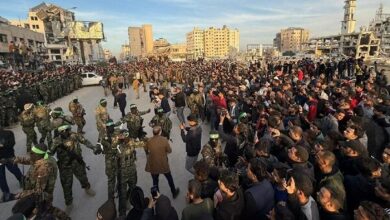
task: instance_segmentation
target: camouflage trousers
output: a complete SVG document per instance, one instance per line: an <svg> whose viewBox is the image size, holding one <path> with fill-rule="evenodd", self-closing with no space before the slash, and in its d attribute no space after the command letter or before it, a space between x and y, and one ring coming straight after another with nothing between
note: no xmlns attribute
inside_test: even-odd
<svg viewBox="0 0 390 220"><path fill-rule="evenodd" d="M37 124L38 130L41 135L41 138L39 139L39 143L44 143L45 141L46 138L49 148L52 144L52 136L51 131L49 127L49 125L47 125Z"/></svg>
<svg viewBox="0 0 390 220"><path fill-rule="evenodd" d="M65 200L65 204L68 205L72 204L73 200L72 191L73 179L73 175L78 179L82 187L82 188L86 189L90 188L90 184L87 177L85 165L80 164L77 160L72 160L69 164L67 160L61 160L59 157L58 163L58 167L60 179L63 190Z"/></svg>
<svg viewBox="0 0 390 220"><path fill-rule="evenodd" d="M118 163L116 157L112 155L105 155L105 159L106 169L105 171L108 179L108 197L111 198L114 196L115 190L115 185L118 184L118 193L120 194L119 199L119 215L122 216L126 214L126 205L129 200L130 193L135 187L137 183L137 172L135 162L132 162L132 165L124 167L121 167L121 176L118 178ZM117 178L121 180L120 183L117 182Z"/></svg>
<svg viewBox="0 0 390 220"><path fill-rule="evenodd" d="M27 138L26 142L27 152L30 152L31 150L32 144L37 144L37 135L34 129L34 127L22 127L23 132L26 134Z"/></svg>
<svg viewBox="0 0 390 220"><path fill-rule="evenodd" d="M98 135L98 139L99 141L104 139L106 136L106 128L102 126L97 125Z"/></svg>
<svg viewBox="0 0 390 220"><path fill-rule="evenodd" d="M85 119L83 118L85 117L76 117L76 116L72 118L74 119L76 126L77 124L77 132L80 133L82 132L84 127L86 123Z"/></svg>

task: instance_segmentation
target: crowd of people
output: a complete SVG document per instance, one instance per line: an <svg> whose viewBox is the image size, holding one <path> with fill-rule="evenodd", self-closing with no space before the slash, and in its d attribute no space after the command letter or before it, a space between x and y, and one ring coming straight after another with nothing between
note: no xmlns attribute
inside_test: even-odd
<svg viewBox="0 0 390 220"><path fill-rule="evenodd" d="M175 175L171 173L167 156L172 150L170 146L172 123L170 118L178 116L181 136L187 152L185 167L195 177L188 181L186 197L188 204L181 214L183 220L207 219L226 220L255 219L339 220L358 219L380 220L389 219L390 189L389 167L390 161L390 98L385 70L379 70L376 64L372 67L367 66L363 57L358 59L324 60L301 59L296 61L265 60L248 64L229 61L199 61L177 62L150 60L90 68L104 76L102 86L115 97L114 108L118 104L122 114L122 120L114 122L107 112L107 100L102 97L95 111L99 143L96 147L83 137L83 106L77 105L71 113L77 119L78 132L72 132L71 127L75 120L64 115L62 109L55 108L49 132L53 132L53 139L27 146L31 156L30 160L16 157L10 152L3 162L18 179L22 179L17 171L16 163L30 163L37 171L29 177L34 180L34 175L46 173L42 190L42 177L25 189L33 192L37 188L49 195L45 201L49 203L52 198L53 180L58 175L50 157L57 152L58 168L68 213L71 209L73 175L80 179L88 195L95 195L85 173L87 168L83 162L79 144L84 144L96 154L104 153L108 183L108 200L98 210L97 219L111 220L116 218L173 220L179 219L179 215L167 196L159 192L158 181L159 173L167 178L173 198L178 197L180 190L174 184ZM126 98L123 89L132 86L136 95L142 87L149 92L155 115L149 124L153 129L153 136L148 137L142 129L142 116L151 110L139 111L135 105L130 105L130 111L126 113ZM135 148L144 148L147 158L145 170L151 174L153 182L152 195L146 199L142 188L137 187L137 174ZM24 204L20 199L14 213L29 217L36 214L19 208ZM59 218L67 219L64 212L48 205L47 211ZM202 144L202 128L210 127L209 141ZM34 130L34 121L20 118L23 126ZM23 115L32 114L33 105L24 105ZM13 143L0 143L0 151ZM126 201L131 203L132 209L127 213ZM127 123L127 129L118 128L121 123ZM190 114L186 117L183 110L188 107ZM116 194L119 198L117 211L115 202ZM69 73L77 72L71 66ZM18 194L16 198L26 198ZM72 101L76 106L78 99Z"/></svg>

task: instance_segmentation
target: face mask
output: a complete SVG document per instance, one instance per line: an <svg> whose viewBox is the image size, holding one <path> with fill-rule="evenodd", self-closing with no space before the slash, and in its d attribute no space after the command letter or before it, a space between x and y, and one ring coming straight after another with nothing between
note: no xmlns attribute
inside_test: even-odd
<svg viewBox="0 0 390 220"><path fill-rule="evenodd" d="M107 132L110 134L112 134L113 133L115 128L112 126L108 126L107 128Z"/></svg>
<svg viewBox="0 0 390 220"><path fill-rule="evenodd" d="M106 107L107 105L107 103L106 102L99 104L103 107Z"/></svg>
<svg viewBox="0 0 390 220"><path fill-rule="evenodd" d="M216 147L218 143L218 140L216 139L210 139L209 143L212 147Z"/></svg>
<svg viewBox="0 0 390 220"><path fill-rule="evenodd" d="M68 131L63 131L65 132L61 132L60 135L63 139L67 139L70 135L70 132Z"/></svg>

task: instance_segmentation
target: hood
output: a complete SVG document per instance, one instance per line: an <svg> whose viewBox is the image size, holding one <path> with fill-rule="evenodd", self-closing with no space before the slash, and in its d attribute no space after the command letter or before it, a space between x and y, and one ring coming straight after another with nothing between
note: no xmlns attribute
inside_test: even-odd
<svg viewBox="0 0 390 220"><path fill-rule="evenodd" d="M143 191L140 187L136 186L131 192L130 197L130 202L134 209L142 211L143 210L147 207L148 203L148 199L144 197L144 195Z"/></svg>
<svg viewBox="0 0 390 220"><path fill-rule="evenodd" d="M156 203L155 209L156 213L157 220L178 220L178 216L176 211L171 205L169 198L163 195L161 195L158 199Z"/></svg>

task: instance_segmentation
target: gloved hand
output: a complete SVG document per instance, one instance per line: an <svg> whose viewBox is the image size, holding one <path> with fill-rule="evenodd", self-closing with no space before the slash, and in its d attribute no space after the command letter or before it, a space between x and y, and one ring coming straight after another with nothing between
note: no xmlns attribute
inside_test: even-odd
<svg viewBox="0 0 390 220"><path fill-rule="evenodd" d="M93 149L93 153L96 155L103 153L102 152L101 148L97 146Z"/></svg>

